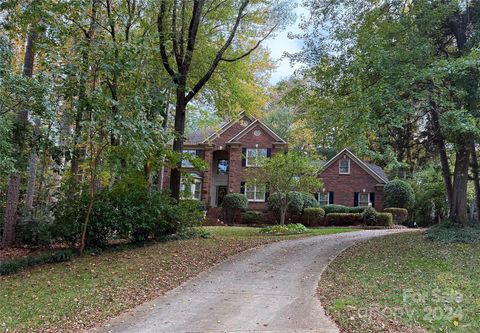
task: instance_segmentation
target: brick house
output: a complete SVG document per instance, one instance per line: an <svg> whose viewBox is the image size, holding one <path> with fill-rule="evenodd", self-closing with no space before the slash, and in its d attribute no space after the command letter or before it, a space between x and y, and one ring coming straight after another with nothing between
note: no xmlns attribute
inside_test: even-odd
<svg viewBox="0 0 480 333"><path fill-rule="evenodd" d="M219 130L203 135L195 133L188 137L184 145L184 153L195 155L205 160L209 167L204 171L198 171L187 161L182 161L182 173L190 175L190 185L182 184L182 193L187 185L192 187L188 190L195 199L202 200L211 208L219 207L226 193L245 193L249 201L249 209L256 210L266 210L268 194L264 186L249 186L245 184L244 169L256 166L257 157L269 157L278 152L283 152L287 150L287 143L259 119L241 113L238 118L227 122ZM164 171L162 188L168 188L170 171L167 167Z"/></svg>
<svg viewBox="0 0 480 333"><path fill-rule="evenodd" d="M287 142L278 135L260 120L241 113L238 118L224 123L219 130L203 135L197 132L189 136L184 144L184 153L194 155L204 160L208 167L203 171L196 170L192 164L186 160L182 162L182 174L188 175L189 181L182 184L182 193L188 185L188 191L194 199L205 201L212 214L221 203L225 193L244 193L248 198L250 210L267 210L268 191L264 186L250 186L245 183L244 172L246 168L255 167L257 163L256 157L269 157L276 153L287 151ZM324 184L324 189L315 195L321 205L330 204L341 204L349 206L365 206L370 204L378 210L382 210L382 190L388 179L380 167L363 162L348 149L344 149L338 154L326 163L320 176ZM162 179L161 188L169 188L170 168L165 168Z"/></svg>
<svg viewBox="0 0 480 333"><path fill-rule="evenodd" d="M383 208L383 188L388 182L388 178L381 167L363 161L353 154L349 149L345 148L331 159L324 164L320 176L323 181L324 187L322 191L316 194L317 199L321 205L330 204L340 204L348 206L366 206L370 205L380 212Z"/></svg>

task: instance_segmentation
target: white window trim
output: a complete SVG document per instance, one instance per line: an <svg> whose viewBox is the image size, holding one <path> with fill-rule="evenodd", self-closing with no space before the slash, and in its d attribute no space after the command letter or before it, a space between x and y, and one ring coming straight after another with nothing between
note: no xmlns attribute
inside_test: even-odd
<svg viewBox="0 0 480 333"><path fill-rule="evenodd" d="M350 159L346 158L348 159L343 158L339 160L339 174L350 174L350 168L351 164ZM348 163L348 172L342 172L341 169L341 162L343 161L347 161Z"/></svg>
<svg viewBox="0 0 480 333"><path fill-rule="evenodd" d="M189 160L183 159L182 158L181 165L184 168L194 168L194 166ZM196 157L196 150L194 149L186 149L181 152L184 154L190 154L195 157Z"/></svg>
<svg viewBox="0 0 480 333"><path fill-rule="evenodd" d="M358 201L357 205L358 207L367 206L371 205L372 201L371 203L371 193L369 192L359 192L358 197ZM368 201L366 205L362 204L361 203L360 196L362 195L367 195L368 197Z"/></svg>
<svg viewBox="0 0 480 333"><path fill-rule="evenodd" d="M258 167L259 163L258 164L259 151L265 151L265 156L263 157L267 157L267 148L247 148L246 150L246 154L245 158L246 162L245 161L245 166L250 167ZM255 162L254 164L250 164L249 161L249 151L256 151L256 153L255 157L251 157L252 159L254 158Z"/></svg>
<svg viewBox="0 0 480 333"><path fill-rule="evenodd" d="M190 188L191 197L189 198L182 197L181 199L186 199L201 200L202 190L202 181L199 179L194 179L194 182L191 184L189 184ZM180 186L180 191L182 195L185 191L185 187L187 185L183 183L183 179ZM195 190L197 183L200 186L199 197L195 197Z"/></svg>
<svg viewBox="0 0 480 333"><path fill-rule="evenodd" d="M265 202L266 198L266 186L264 185L258 185L254 184L248 185L246 183L245 188L245 196L246 196L248 201L251 202ZM257 186L259 187L263 187L263 198L257 198ZM249 188L253 187L253 193L254 197L253 199L249 199L247 195L247 194L249 191L250 193Z"/></svg>
<svg viewBox="0 0 480 333"><path fill-rule="evenodd" d="M323 205L323 206L326 205L330 204L330 192L318 192L318 200L317 200L320 206L322 206L322 205L322 203L320 201L320 197L322 194L326 194L327 196L327 203Z"/></svg>

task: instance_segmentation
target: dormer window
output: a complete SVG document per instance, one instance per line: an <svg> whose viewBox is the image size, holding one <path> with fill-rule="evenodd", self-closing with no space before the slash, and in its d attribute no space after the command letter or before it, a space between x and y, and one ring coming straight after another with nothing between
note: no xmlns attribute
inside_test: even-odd
<svg viewBox="0 0 480 333"><path fill-rule="evenodd" d="M339 162L339 173L342 174L350 174L350 160L348 159L341 159Z"/></svg>

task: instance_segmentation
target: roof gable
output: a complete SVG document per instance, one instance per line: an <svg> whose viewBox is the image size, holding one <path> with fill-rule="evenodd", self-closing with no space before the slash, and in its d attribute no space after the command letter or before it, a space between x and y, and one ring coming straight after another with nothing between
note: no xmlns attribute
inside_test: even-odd
<svg viewBox="0 0 480 333"><path fill-rule="evenodd" d="M385 184L388 182L388 179L384 172L382 168L376 165L364 162L360 159L347 148L345 148L322 166L326 169L342 157L343 155L347 155L354 162L364 170L371 176L380 183Z"/></svg>
<svg viewBox="0 0 480 333"><path fill-rule="evenodd" d="M286 142L265 124L261 121L257 119L254 121L248 126L228 141L228 143L235 142L236 142L246 135L252 130L257 127L257 126L261 128L270 135L273 139L277 140L277 142L286 143Z"/></svg>
<svg viewBox="0 0 480 333"><path fill-rule="evenodd" d="M211 134L200 143L208 143L218 138L233 126L241 121L248 121L249 125L256 120L254 119L256 118L247 115L243 112L238 115L238 118L233 119L227 122L219 129Z"/></svg>

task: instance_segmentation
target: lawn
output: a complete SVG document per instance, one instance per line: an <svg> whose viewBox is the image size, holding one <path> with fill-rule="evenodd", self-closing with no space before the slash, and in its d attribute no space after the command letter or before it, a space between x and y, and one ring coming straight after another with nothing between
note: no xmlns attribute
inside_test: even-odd
<svg viewBox="0 0 480 333"><path fill-rule="evenodd" d="M424 239L422 233L404 233L375 239L356 245L342 253L325 271L319 284L319 295L328 312L346 332L480 332L480 245L435 243Z"/></svg>
<svg viewBox="0 0 480 333"><path fill-rule="evenodd" d="M143 247L82 257L66 263L45 265L10 276L0 277L0 331L11 332L62 332L76 331L86 328L160 295L226 258L249 248L276 241L286 239L351 231L356 229L339 228L311 229L307 235L273 236L259 235L259 229L243 227L205 227L214 236L209 239L193 239L151 244Z"/></svg>

